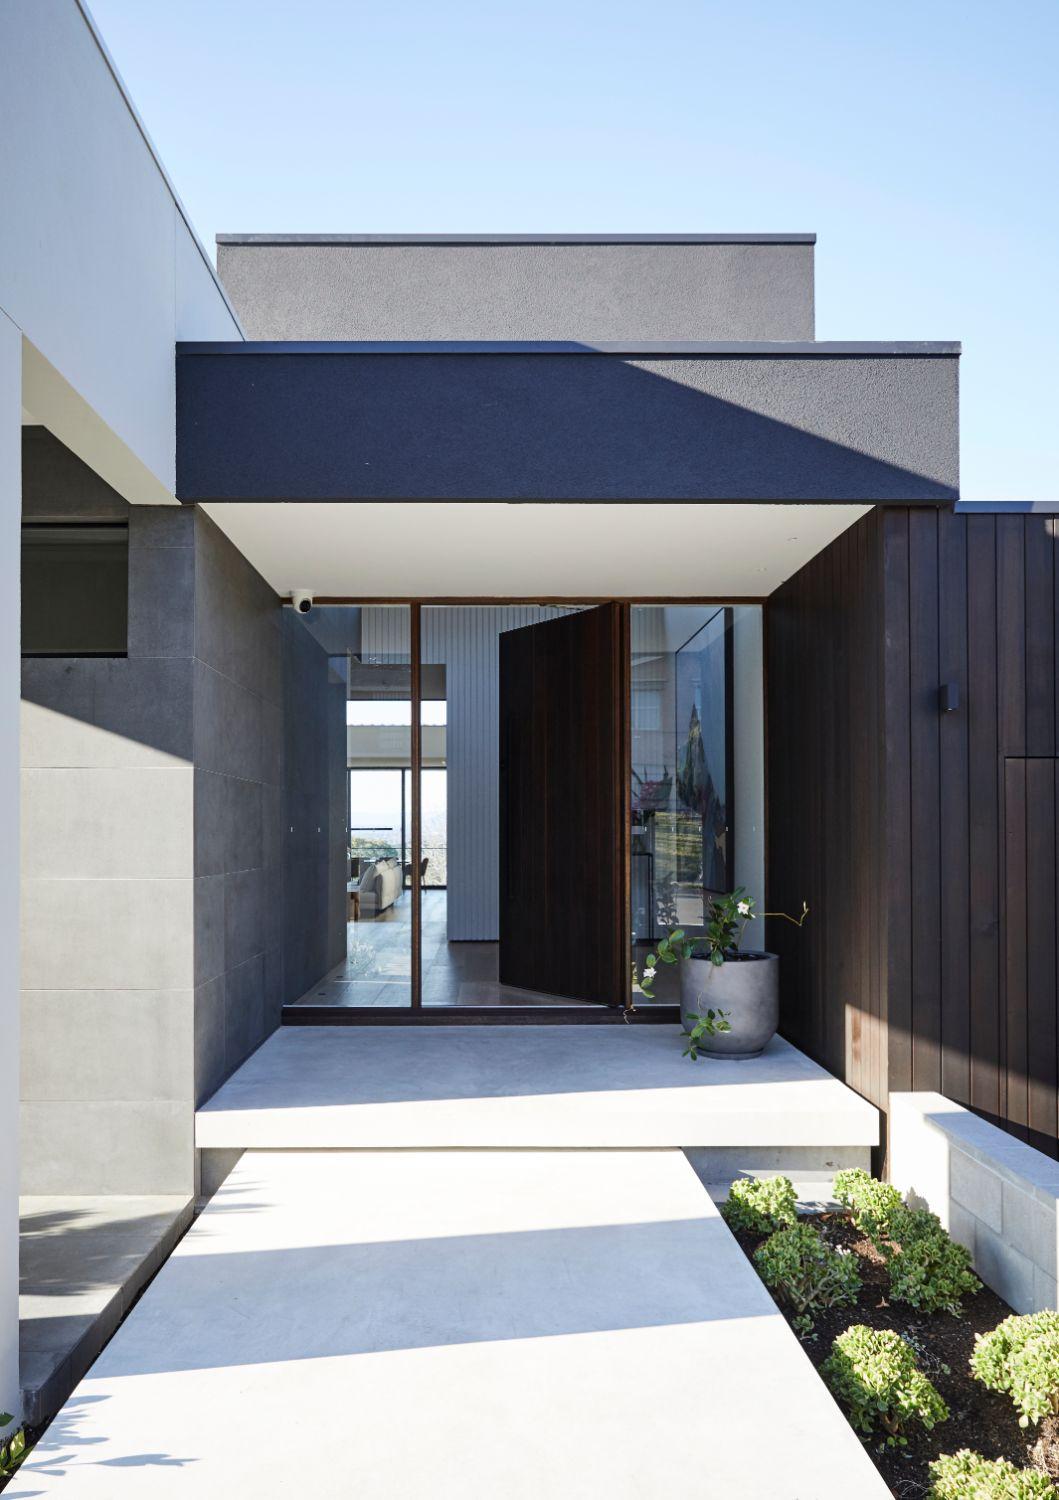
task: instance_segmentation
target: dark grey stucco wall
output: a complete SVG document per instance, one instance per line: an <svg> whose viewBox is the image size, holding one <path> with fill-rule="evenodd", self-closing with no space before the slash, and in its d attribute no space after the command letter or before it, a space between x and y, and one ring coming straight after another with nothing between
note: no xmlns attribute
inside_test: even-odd
<svg viewBox="0 0 1059 1500"><path fill-rule="evenodd" d="M346 873L347 869L345 684L331 669L327 652L319 645L293 610L282 610L284 759L283 764L283 808L284 950L283 1001L289 1004L297 1000L344 957L346 946Z"/></svg>
<svg viewBox="0 0 1059 1500"><path fill-rule="evenodd" d="M559 501L947 501L958 497L958 347L925 345L805 345L646 354L468 347L452 352L359 349L355 346L222 344L177 346L177 493L185 500L485 499Z"/></svg>
<svg viewBox="0 0 1059 1500"><path fill-rule="evenodd" d="M280 795L282 752L279 600L205 514L185 507L130 507L43 428L23 433L25 519L127 519L129 526L129 633L127 658L24 660L22 690L22 1162L24 1191L40 1193L190 1193L194 1185L193 1109L279 1022L282 966Z"/></svg>
<svg viewBox="0 0 1059 1500"><path fill-rule="evenodd" d="M813 339L814 332L812 243L507 243L235 243L218 241L218 271L251 340L532 340Z"/></svg>

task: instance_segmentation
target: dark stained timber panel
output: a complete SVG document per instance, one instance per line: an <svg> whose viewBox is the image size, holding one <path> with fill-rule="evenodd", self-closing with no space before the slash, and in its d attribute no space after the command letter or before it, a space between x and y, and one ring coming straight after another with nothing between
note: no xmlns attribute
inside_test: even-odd
<svg viewBox="0 0 1059 1500"><path fill-rule="evenodd" d="M623 630L621 605L606 605L500 634L500 982L572 999L612 1005L623 1004L628 981L628 952L624 942L625 879L624 772Z"/></svg>
<svg viewBox="0 0 1059 1500"><path fill-rule="evenodd" d="M1057 1156L1057 993L1056 782L1059 763L1053 758L1007 758L1004 763L1005 819L1004 913L1007 1113L1010 1126L1037 1148Z"/></svg>

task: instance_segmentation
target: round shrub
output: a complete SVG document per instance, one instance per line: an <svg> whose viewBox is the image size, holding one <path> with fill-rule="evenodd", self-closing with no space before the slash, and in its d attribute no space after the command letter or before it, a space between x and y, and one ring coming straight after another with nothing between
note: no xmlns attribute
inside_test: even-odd
<svg viewBox="0 0 1059 1500"><path fill-rule="evenodd" d="M759 1275L767 1286L799 1315L810 1314L838 1305L854 1303L860 1289L860 1279L854 1258L849 1252L830 1247L814 1227L804 1222L776 1231L753 1255Z"/></svg>
<svg viewBox="0 0 1059 1500"><path fill-rule="evenodd" d="M838 1202L849 1209L854 1226L874 1241L890 1239L893 1217L904 1208L900 1193L896 1187L878 1180L862 1169L847 1169L836 1174L834 1181L834 1196Z"/></svg>
<svg viewBox="0 0 1059 1500"><path fill-rule="evenodd" d="M865 1325L854 1325L834 1340L831 1353L821 1370L835 1396L848 1407L852 1426L867 1434L882 1426L892 1444L904 1443L903 1430L914 1420L929 1430L949 1416L948 1408L930 1380L917 1368L911 1347L893 1330L874 1330Z"/></svg>
<svg viewBox="0 0 1059 1500"><path fill-rule="evenodd" d="M1025 1427L1047 1415L1059 1412L1059 1311L1042 1311L1027 1315L1014 1315L1004 1320L988 1334L977 1335L970 1363L973 1375L991 1389L1009 1395L1019 1414L1020 1425Z"/></svg>
<svg viewBox="0 0 1059 1500"><path fill-rule="evenodd" d="M722 1209L722 1213L731 1230L748 1233L767 1234L796 1223L797 1211L795 1190L789 1178L782 1175L766 1179L740 1178L731 1183L728 1198Z"/></svg>
<svg viewBox="0 0 1059 1500"><path fill-rule="evenodd" d="M890 1295L892 1300L905 1302L919 1310L928 1312L947 1311L959 1316L961 1297L979 1291L982 1285L970 1269L971 1257L967 1248L952 1240L935 1215L926 1210L912 1210L903 1207L891 1219L891 1235L898 1248L888 1251L890 1259Z"/></svg>
<svg viewBox="0 0 1059 1500"><path fill-rule="evenodd" d="M1054 1500L1056 1492L1051 1480L1044 1474L1036 1471L1019 1469L1005 1459L989 1460L964 1448L953 1454L944 1455L930 1464L931 1487L928 1493L928 1500Z"/></svg>

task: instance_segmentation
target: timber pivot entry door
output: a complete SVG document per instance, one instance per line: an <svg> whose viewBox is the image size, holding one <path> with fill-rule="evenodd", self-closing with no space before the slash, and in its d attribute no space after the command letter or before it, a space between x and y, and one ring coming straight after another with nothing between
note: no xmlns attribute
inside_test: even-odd
<svg viewBox="0 0 1059 1500"><path fill-rule="evenodd" d="M615 1006L625 1005L630 984L626 884L628 834L626 757L628 606L607 604L505 632L500 636L499 745L500 762L499 973L500 983L580 1001Z"/></svg>

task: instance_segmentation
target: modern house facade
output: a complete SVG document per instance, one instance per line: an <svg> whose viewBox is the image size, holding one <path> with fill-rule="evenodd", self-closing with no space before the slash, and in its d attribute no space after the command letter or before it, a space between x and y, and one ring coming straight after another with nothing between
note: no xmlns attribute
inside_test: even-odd
<svg viewBox="0 0 1059 1500"><path fill-rule="evenodd" d="M811 910L804 929L770 922L760 939L782 957L781 1035L887 1116L891 1092L936 1091L1052 1157L1059 1155L1057 896L1059 717L1054 520L1043 514L959 506L958 344L817 342L812 234L222 236L209 263L88 16L75 0L50 0L0 17L0 136L26 144L0 167L0 475L5 533L0 785L13 857L0 890L0 1409L18 1411L18 1199L171 1199L167 1233L180 1232L197 1192L224 1173L230 1142L196 1135L196 1112L282 1027L418 1027L675 1025L676 991L647 1002L631 977L668 924L703 925L702 894L744 886L771 911Z"/></svg>

